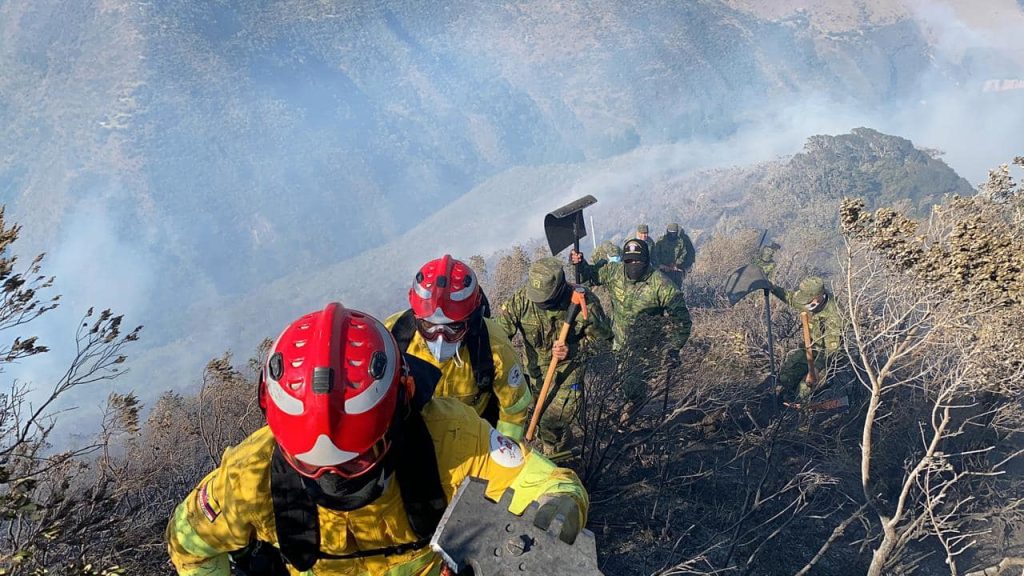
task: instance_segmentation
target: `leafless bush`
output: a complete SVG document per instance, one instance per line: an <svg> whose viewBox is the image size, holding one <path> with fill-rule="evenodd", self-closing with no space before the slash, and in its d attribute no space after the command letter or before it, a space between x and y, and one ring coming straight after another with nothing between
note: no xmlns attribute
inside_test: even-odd
<svg viewBox="0 0 1024 576"><path fill-rule="evenodd" d="M891 209L867 213L860 202L844 202L841 219L850 240L846 265L848 309L854 332L849 352L870 395L862 436L861 477L864 501L871 506L879 531L868 574L872 576L914 566L909 548L915 541L928 540L940 544L946 566L954 576L989 530L988 514L1016 506L1003 495L1004 471L1022 454L1020 401L1024 394L1024 335L1010 328L1024 311L1024 244L1013 232L1013 195L996 204L991 198L954 199L937 211L925 229ZM877 472L892 466L892 455L902 459L901 470L887 478ZM886 435L909 440L900 444L876 445Z"/></svg>
<svg viewBox="0 0 1024 576"><path fill-rule="evenodd" d="M517 245L500 255L494 268L494 272L488 275L486 281L482 280L484 289L492 307L497 308L525 283L531 262L529 255L524 247Z"/></svg>

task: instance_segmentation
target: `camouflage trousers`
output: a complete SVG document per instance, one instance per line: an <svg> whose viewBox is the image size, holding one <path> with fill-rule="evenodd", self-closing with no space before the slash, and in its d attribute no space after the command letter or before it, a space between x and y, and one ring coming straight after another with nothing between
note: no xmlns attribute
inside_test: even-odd
<svg viewBox="0 0 1024 576"><path fill-rule="evenodd" d="M556 374L541 414L536 435L546 455L551 455L571 448L575 434L574 426L582 390L582 380L579 369L566 374ZM531 390L535 398L539 398L543 382L543 376L535 376L528 379Z"/></svg>
<svg viewBox="0 0 1024 576"><path fill-rule="evenodd" d="M810 396L812 391L806 380L808 372L808 365L804 348L798 348L790 352L783 361L779 369L778 378L778 385L782 388L783 398L787 401L803 400ZM820 381L825 379L826 355L822 351L817 349L813 351L814 364Z"/></svg>

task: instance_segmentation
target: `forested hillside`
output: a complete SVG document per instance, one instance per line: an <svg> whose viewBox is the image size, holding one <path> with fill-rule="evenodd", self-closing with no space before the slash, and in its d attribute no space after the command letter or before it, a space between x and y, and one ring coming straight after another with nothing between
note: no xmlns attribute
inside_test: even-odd
<svg viewBox="0 0 1024 576"><path fill-rule="evenodd" d="M778 103L812 95L876 106L908 94L926 74L959 64L933 60L929 44L910 19L867 20L857 34L826 34L806 17L769 21L716 1L681 3L490 4L450 3L439 10L401 1L346 8L299 0L261 4L170 2L6 2L0 9L3 38L0 114L5 127L0 144L0 191L15 215L33 215L24 240L40 248L71 239L59 235L78 214L109 216L117 243L141 251L166 278L152 284L153 301L181 302L181 292L167 286L188 286L198 295L244 293L254 284L341 260L380 245L465 194L477 184L510 168L606 158L643 146L728 135ZM312 246L306 235L333 239Z"/></svg>

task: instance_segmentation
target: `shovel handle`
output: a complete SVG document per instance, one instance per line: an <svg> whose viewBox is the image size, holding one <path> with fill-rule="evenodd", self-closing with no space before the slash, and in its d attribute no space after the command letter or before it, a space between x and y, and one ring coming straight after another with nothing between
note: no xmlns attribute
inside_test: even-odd
<svg viewBox="0 0 1024 576"><path fill-rule="evenodd" d="M580 251L580 233L582 216L582 212L577 212L574 221L574 249L578 254ZM574 272L575 284L581 284L581 275L580 264L577 262L574 266Z"/></svg>

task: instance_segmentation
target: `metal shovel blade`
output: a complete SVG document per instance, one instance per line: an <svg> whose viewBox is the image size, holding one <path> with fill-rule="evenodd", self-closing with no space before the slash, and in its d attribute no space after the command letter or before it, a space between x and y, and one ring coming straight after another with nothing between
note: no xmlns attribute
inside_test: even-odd
<svg viewBox="0 0 1024 576"><path fill-rule="evenodd" d="M731 305L735 305L740 300L747 295L753 292L771 289L771 283L764 275L763 271L758 267L754 265L746 265L736 270L728 279L726 283L726 291Z"/></svg>
<svg viewBox="0 0 1024 576"><path fill-rule="evenodd" d="M592 195L586 195L547 214L544 221L545 232L552 255L556 255L563 250L587 235L584 219L580 215L583 209L598 202Z"/></svg>

